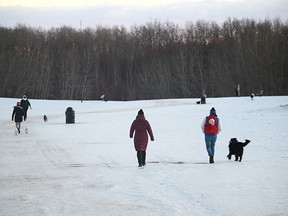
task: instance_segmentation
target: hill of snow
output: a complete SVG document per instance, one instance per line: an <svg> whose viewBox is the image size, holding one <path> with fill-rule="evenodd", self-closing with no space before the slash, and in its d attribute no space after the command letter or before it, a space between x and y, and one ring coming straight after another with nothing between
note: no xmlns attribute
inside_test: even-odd
<svg viewBox="0 0 288 216"><path fill-rule="evenodd" d="M125 215L150 216L166 215L253 216L283 216L288 214L288 176L287 172L288 162L288 96L277 97L257 97L252 101L250 97L226 98L208 98L205 105L196 104L197 99L178 99L120 102L114 101L105 102L97 101L66 101L30 100L33 109L28 111L28 120L22 124L22 133L14 137L15 123L10 120L13 107L19 99L0 98L0 215L11 216L19 215L23 216L40 215L59 216L88 215ZM132 139L128 137L130 126L139 109L143 109L147 120L150 122L155 138L154 142L149 141L147 153L147 164L144 169L139 169ZM214 106L221 121L222 131L218 136L216 145L215 164L209 164L203 135L199 126L208 113ZM251 143L245 147L242 163L227 159L229 139L235 136L240 142L250 138ZM65 124L65 112L67 107L72 107L75 111L75 124ZM28 134L23 133L26 126L30 129ZM49 122L42 121L45 113Z"/></svg>

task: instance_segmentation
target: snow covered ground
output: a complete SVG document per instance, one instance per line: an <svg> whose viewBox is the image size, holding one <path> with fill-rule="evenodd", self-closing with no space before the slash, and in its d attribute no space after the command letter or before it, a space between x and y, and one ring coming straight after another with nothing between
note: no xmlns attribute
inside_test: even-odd
<svg viewBox="0 0 288 216"><path fill-rule="evenodd" d="M24 216L38 215L61 216L127 215L148 216L170 215L249 216L281 216L288 215L288 122L288 96L280 97L256 97L252 102L250 97L226 98L208 98L205 105L196 104L197 99L177 99L121 102L111 101L107 102L93 101L62 101L30 100L32 107L28 112L28 120L22 126L22 134L14 136L15 123L11 121L12 108L19 99L0 98L0 215L7 216L19 215ZM137 113L142 108L153 129L155 141L148 144L146 168L142 169L137 168L136 153L133 146L133 139L129 138L129 128ZM208 114L211 107L215 107L222 125L222 131L219 135L216 146L215 164L209 164L200 125L204 117ZM242 162L229 161L226 156L228 152L228 141L235 136L240 142L250 138L251 142L246 148ZM75 124L65 124L65 112L67 107L72 107L75 111ZM30 129L28 134L23 133L25 125ZM42 121L45 113L49 122Z"/></svg>

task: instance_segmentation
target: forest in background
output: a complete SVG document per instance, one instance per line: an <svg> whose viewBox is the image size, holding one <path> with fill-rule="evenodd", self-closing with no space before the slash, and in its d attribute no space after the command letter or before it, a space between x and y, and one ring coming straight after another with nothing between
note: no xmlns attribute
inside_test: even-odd
<svg viewBox="0 0 288 216"><path fill-rule="evenodd" d="M108 93L111 100L161 99L168 98L197 98L205 94L209 97L227 97L235 95L235 89L239 83L241 90L241 95L257 94L260 90L264 90L264 95L288 95L288 22L284 23L278 18L261 21L256 21L252 19L233 19L229 18L221 24L200 20L196 22L187 22L183 28L170 22L151 21L143 25L133 26L129 29L122 26L97 26L93 28L77 29L66 26L46 30L39 28L32 28L20 24L13 28L0 26L0 97L21 97L25 93L29 98L40 99L54 99L93 100L98 99L104 92Z"/></svg>

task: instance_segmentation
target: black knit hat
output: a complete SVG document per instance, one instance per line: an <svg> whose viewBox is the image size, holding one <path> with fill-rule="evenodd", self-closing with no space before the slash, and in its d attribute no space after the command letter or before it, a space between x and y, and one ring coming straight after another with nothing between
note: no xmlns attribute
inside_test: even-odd
<svg viewBox="0 0 288 216"><path fill-rule="evenodd" d="M216 117L216 111L214 107L212 107L210 111L211 116L212 115L215 115Z"/></svg>
<svg viewBox="0 0 288 216"><path fill-rule="evenodd" d="M138 112L138 115L144 115L144 113L142 109L141 108Z"/></svg>

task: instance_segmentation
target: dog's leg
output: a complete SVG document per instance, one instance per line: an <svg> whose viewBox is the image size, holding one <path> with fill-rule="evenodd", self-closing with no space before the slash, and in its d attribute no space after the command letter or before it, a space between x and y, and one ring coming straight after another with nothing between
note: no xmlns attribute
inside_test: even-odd
<svg viewBox="0 0 288 216"><path fill-rule="evenodd" d="M238 161L238 155L235 155L235 161Z"/></svg>
<svg viewBox="0 0 288 216"><path fill-rule="evenodd" d="M227 156L228 159L231 160L232 153L231 148L231 140L228 147L229 147L229 154Z"/></svg>
<svg viewBox="0 0 288 216"><path fill-rule="evenodd" d="M241 162L244 150L244 148L242 148L240 152L240 156L239 154L240 158L239 162Z"/></svg>
<svg viewBox="0 0 288 216"><path fill-rule="evenodd" d="M232 153L229 147L229 154L227 156L228 159L231 160Z"/></svg>

